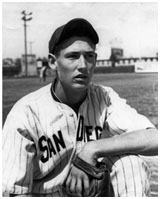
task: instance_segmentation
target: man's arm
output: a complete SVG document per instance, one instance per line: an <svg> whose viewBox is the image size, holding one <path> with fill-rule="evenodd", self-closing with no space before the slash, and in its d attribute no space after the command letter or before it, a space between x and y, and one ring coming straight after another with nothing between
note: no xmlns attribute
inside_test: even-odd
<svg viewBox="0 0 160 199"><path fill-rule="evenodd" d="M9 194L10 197L34 197L30 194L25 194L21 195L20 193L20 195L16 194Z"/></svg>
<svg viewBox="0 0 160 199"><path fill-rule="evenodd" d="M118 155L122 154L129 153L144 155L157 155L158 153L158 134L156 129L152 128L148 129L135 131L132 132L119 135L109 138L104 138L99 140L93 141L86 143L78 155L79 157L90 164L95 166L99 157L105 157L113 155ZM73 166L73 169L76 169L74 173L71 169L71 171L66 182L67 191L68 190L69 190L79 196L82 196L82 184L84 184L86 180L82 182L81 180L79 184L74 182L78 181L83 178L79 176L84 175L86 174L84 173ZM89 193L85 193L88 195L89 197ZM71 184L73 185L71 188ZM82 172L82 174L79 173Z"/></svg>
<svg viewBox="0 0 160 199"><path fill-rule="evenodd" d="M132 153L136 154L150 156L159 154L158 153L158 134L157 129L153 128L149 128L151 129L140 130L115 136L110 138L106 138L86 143L86 144L83 149L82 149L78 155L78 156L92 165L96 163L98 158L102 157L106 157L111 155L115 155L128 153Z"/></svg>

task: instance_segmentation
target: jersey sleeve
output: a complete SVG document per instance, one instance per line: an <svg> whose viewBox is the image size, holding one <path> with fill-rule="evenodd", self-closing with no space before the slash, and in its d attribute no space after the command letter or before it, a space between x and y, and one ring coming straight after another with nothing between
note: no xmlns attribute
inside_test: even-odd
<svg viewBox="0 0 160 199"><path fill-rule="evenodd" d="M127 104L125 99L120 98L118 94L111 88L110 88L108 93L109 101L109 106L107 110L107 114L106 123L109 131L112 135L116 135L133 131L150 128L155 128L155 126L150 122L148 118L141 114L140 114L133 108Z"/></svg>
<svg viewBox="0 0 160 199"><path fill-rule="evenodd" d="M11 111L8 116L5 122L3 129L3 138L2 142L3 144L2 148L3 158L3 183L2 181L3 187L3 193L6 192L14 194L23 194L30 193L32 188L33 174L33 159L36 153L36 149L35 145L34 140L31 135L31 130L30 125L29 118L27 114L27 110L22 106L15 106Z"/></svg>

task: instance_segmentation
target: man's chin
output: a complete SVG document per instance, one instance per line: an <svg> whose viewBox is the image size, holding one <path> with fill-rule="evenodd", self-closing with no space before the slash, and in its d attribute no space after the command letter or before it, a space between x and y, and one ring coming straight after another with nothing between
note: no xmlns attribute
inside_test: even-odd
<svg viewBox="0 0 160 199"><path fill-rule="evenodd" d="M86 90L88 88L89 84L81 84L83 83L79 84L81 83L77 83L73 85L73 89L78 91L82 90Z"/></svg>

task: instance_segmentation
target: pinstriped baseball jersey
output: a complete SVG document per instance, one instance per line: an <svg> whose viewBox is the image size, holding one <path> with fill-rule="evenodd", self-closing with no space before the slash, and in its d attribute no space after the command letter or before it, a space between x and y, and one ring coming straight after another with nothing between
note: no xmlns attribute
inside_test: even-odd
<svg viewBox="0 0 160 199"><path fill-rule="evenodd" d="M62 196L62 185L68 173L72 159L75 155L83 146L87 142L98 139L104 134L106 138L135 130L148 128L154 126L146 117L137 113L136 110L127 105L125 100L120 98L116 92L111 88L93 84L90 84L88 89L86 98L81 105L77 114L68 106L60 102L54 92L54 84L50 84L24 97L16 103L7 117L3 130L3 190L11 193L18 194L32 193L33 194L52 194L55 196Z"/></svg>

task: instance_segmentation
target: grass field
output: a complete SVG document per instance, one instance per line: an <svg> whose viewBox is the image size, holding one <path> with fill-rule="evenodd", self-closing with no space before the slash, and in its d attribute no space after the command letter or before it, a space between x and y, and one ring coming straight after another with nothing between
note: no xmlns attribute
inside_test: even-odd
<svg viewBox="0 0 160 199"><path fill-rule="evenodd" d="M144 74L140 74L130 73L128 74L96 74L93 78L93 82L100 83L107 86L111 86L115 90L118 92L121 97L127 99L127 101L132 107L136 108L138 112L143 114L147 116L156 126L158 129L158 101L157 96L158 98L157 89L158 76L156 73ZM33 78L24 78L14 79L16 78L8 79L3 79L3 115L2 120L3 118L3 124L9 111L15 102L23 96L30 92L35 90L47 84L52 81L52 77L48 77L46 83L40 83L38 78ZM157 158L147 159L149 165L152 171L152 178L151 176L152 184L152 196L158 196L158 175Z"/></svg>

